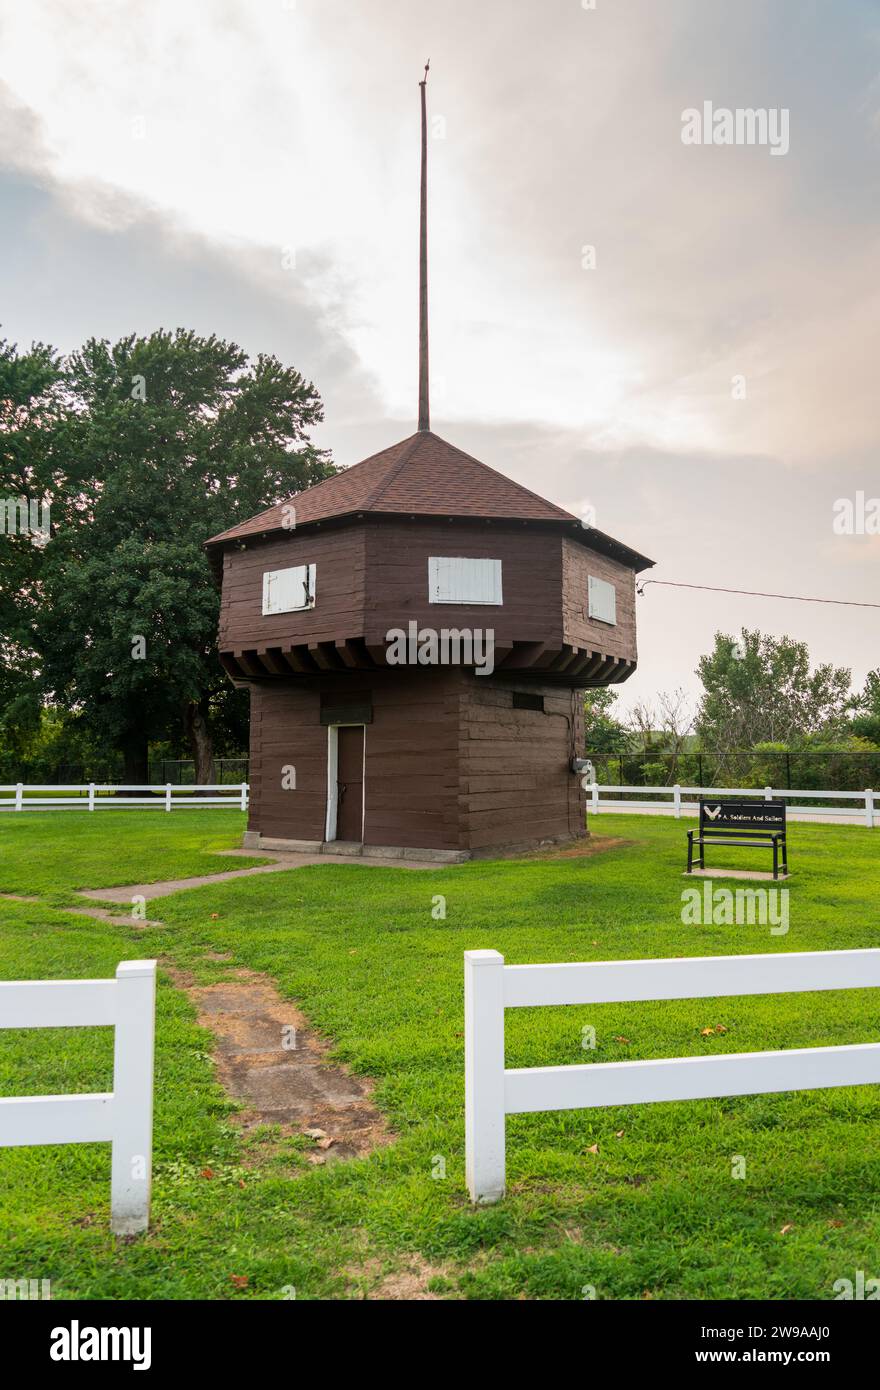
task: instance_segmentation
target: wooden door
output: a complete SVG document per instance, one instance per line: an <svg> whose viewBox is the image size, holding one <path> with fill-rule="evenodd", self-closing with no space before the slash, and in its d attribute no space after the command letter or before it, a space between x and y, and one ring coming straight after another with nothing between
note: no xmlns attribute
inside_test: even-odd
<svg viewBox="0 0 880 1390"><path fill-rule="evenodd" d="M363 841L363 791L364 741L365 731L364 726L339 726L337 732L338 739L337 758L337 818L336 839L346 841Z"/></svg>

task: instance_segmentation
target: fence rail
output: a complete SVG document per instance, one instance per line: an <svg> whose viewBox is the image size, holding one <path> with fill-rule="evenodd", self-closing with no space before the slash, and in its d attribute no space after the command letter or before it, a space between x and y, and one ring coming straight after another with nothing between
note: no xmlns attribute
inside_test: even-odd
<svg viewBox="0 0 880 1390"><path fill-rule="evenodd" d="M779 1092L880 1082L880 1043L693 1057L506 1070L504 1062L504 1013L506 1008L659 1000L880 987L880 948L833 952L785 953L675 959L509 966L496 950L465 951L465 1095L467 1184L472 1202L492 1203L504 1195L506 1180L506 1114Z"/></svg>
<svg viewBox="0 0 880 1390"><path fill-rule="evenodd" d="M835 802L855 802L854 806L795 805L789 812L790 818L806 818L832 814L838 818L862 822L871 829L875 826L877 818L875 799L880 794L871 788L855 791L756 788L705 787L676 785L654 787L592 783L587 787L590 813L596 814L604 810L659 811L679 817L683 814L698 814L698 803L686 799L692 797L753 797L768 800L780 798L795 799L808 797L817 800ZM668 797L668 804L659 803L655 800L633 799L647 797Z"/></svg>
<svg viewBox="0 0 880 1390"><path fill-rule="evenodd" d="M15 761L8 752L4 758L0 748L0 777L26 782L31 779L46 781L52 778L53 784L70 783L84 783L114 784L124 783L126 775L121 759L109 757L91 762L55 762L51 760ZM176 786L190 786L197 781L194 760L188 759L164 758L158 756L150 758L147 764L147 781L163 787L169 781ZM236 785L249 780L249 760L247 756L215 758L212 775L216 783L222 785Z"/></svg>
<svg viewBox="0 0 880 1390"><path fill-rule="evenodd" d="M0 1029L114 1026L113 1092L106 1093L0 1098L0 1147L109 1141L112 1146L111 1171L111 1227L117 1234L131 1234L148 1228L151 1183L156 961L121 961L114 980L32 981L0 982Z"/></svg>
<svg viewBox="0 0 880 1390"><path fill-rule="evenodd" d="M190 785L180 790L172 784L158 785L72 784L68 785L16 784L0 785L0 811L21 811L33 809L96 810L132 807L169 811L182 808L235 807L243 811L248 807L249 783L243 782L236 786Z"/></svg>

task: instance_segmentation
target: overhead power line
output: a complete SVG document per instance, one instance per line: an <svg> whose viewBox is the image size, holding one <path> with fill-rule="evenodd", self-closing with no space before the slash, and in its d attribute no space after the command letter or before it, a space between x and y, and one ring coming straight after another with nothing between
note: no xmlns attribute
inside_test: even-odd
<svg viewBox="0 0 880 1390"><path fill-rule="evenodd" d="M879 609L880 603L874 603L849 600L838 600L820 597L750 591L671 581L647 580L637 585L637 593L642 595L649 584L739 595L844 606L855 606Z"/></svg>

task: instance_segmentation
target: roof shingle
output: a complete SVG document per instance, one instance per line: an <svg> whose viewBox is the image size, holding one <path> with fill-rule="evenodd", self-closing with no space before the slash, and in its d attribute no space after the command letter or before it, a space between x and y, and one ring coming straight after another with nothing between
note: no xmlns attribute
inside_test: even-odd
<svg viewBox="0 0 880 1390"><path fill-rule="evenodd" d="M296 527L364 513L548 522L577 527L581 538L586 539L578 518L503 475L429 431L421 431L217 535L205 544L212 546L289 529L289 506L294 505ZM654 563L598 531L591 530L589 543L641 569Z"/></svg>
<svg viewBox="0 0 880 1390"><path fill-rule="evenodd" d="M283 529L284 506L295 505L296 526L362 512L482 517L501 519L576 521L571 514L543 499L430 432L421 431L210 539L212 544Z"/></svg>

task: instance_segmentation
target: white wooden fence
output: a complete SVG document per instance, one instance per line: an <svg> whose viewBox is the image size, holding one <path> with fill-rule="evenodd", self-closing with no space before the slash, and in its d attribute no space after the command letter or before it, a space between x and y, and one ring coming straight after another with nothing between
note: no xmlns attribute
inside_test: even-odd
<svg viewBox="0 0 880 1390"><path fill-rule="evenodd" d="M496 1202L505 1192L505 1118L507 1114L753 1094L880 1082L880 1043L666 1059L504 1070L504 1008L699 998L855 988L880 987L880 948L858 950L582 963L505 966L503 956L494 950L465 951L465 1039L466 1177L472 1202Z"/></svg>
<svg viewBox="0 0 880 1390"><path fill-rule="evenodd" d="M89 811L126 808L170 810L181 808L235 807L243 811L247 809L249 785L245 783L230 785L198 785L179 787L171 785L120 786L113 784L31 785L19 784L0 785L0 811L21 811L33 809L80 809ZM196 792L211 794L197 796Z"/></svg>
<svg viewBox="0 0 880 1390"><path fill-rule="evenodd" d="M801 789L695 787L676 784L671 786L625 786L589 784L587 788L589 799L589 811L594 814L603 810L660 811L680 817L683 813L697 815L698 803L687 798L702 797L762 797L766 800L808 798L834 803L830 805L794 805L788 813L789 818L807 818L833 815L842 820L861 820L871 829L876 823L875 797L880 794L869 788L862 791L809 790ZM643 799L649 797L666 797L666 803ZM635 794L640 799L627 799ZM843 803L857 803L852 806Z"/></svg>
<svg viewBox="0 0 880 1390"><path fill-rule="evenodd" d="M117 1234L131 1234L148 1228L152 1161L152 1119L154 1078L155 960L120 962L114 979L11 982L0 983L0 1025L1 1029L114 1026L113 1092L0 1098L0 1147L108 1141L112 1144L111 1173L111 1227Z"/></svg>

